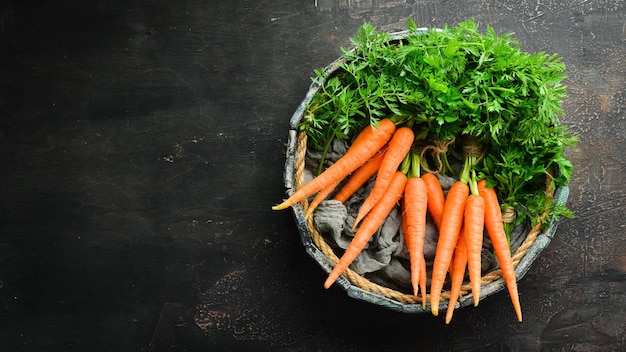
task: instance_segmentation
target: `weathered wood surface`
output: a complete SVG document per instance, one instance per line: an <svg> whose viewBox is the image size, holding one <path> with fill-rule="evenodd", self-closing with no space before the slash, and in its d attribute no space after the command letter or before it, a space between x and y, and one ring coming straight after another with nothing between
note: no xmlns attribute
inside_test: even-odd
<svg viewBox="0 0 626 352"><path fill-rule="evenodd" d="M0 351L189 351L193 350L308 351L402 351L427 350L484 351L616 351L626 349L626 204L626 148L626 9L623 1L328 1L114 1L45 2L0 0L0 340ZM323 290L324 273L304 251L292 214L269 210L284 195L283 172L290 118L308 88L313 70L334 60L364 20L390 31L403 30L409 17L422 26L442 27L471 17L502 32L513 32L525 50L559 52L568 67L568 93L563 120L580 138L579 145L568 152L575 168L568 203L577 216L561 223L552 241L519 284L525 322L516 323L505 291L485 299L478 308L462 308L448 327L437 317L398 313L353 299L339 288Z"/></svg>

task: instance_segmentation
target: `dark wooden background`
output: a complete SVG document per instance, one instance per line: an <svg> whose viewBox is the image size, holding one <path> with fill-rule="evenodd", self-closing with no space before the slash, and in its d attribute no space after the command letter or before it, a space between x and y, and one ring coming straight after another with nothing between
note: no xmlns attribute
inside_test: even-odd
<svg viewBox="0 0 626 352"><path fill-rule="evenodd" d="M501 1L374 1L316 0L236 1L0 0L0 351L617 351L626 349L626 210L625 171L626 105L626 9L623 0ZM282 177L288 120L308 88L314 70L331 62L365 20L384 30L403 30L409 17L422 26L453 25L471 17L501 33L514 31L524 50L560 53L569 73L563 120L581 139L577 147L567 151L575 167L569 203L577 218L562 221L552 243L519 284L525 322L517 323L505 291L484 300L478 308L462 308L448 327L437 317L396 313L348 298L340 288L322 289L325 273L305 254L290 212L271 212L270 207L284 197Z"/></svg>

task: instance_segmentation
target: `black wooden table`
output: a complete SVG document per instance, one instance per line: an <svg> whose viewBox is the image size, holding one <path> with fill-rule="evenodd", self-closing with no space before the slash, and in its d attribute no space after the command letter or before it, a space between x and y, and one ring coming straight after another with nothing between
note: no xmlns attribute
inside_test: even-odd
<svg viewBox="0 0 626 352"><path fill-rule="evenodd" d="M623 1L367 1L321 0L233 1L3 1L0 9L0 351L600 351L617 351L626 349L626 190L624 156L626 152L626 9ZM569 205L577 217L562 221L550 246L519 283L525 321L517 323L505 291L484 300L478 308L461 308L449 326L439 317L398 313L351 299L340 288L322 289L325 273L305 254L290 211L274 212L269 208L285 196L282 177L289 118L308 88L313 71L338 57L358 27L366 20L389 32L404 29L410 17L420 26L439 27L472 18L501 32L513 32L525 51L557 52L567 65L568 95L562 120L581 140L568 154L574 165Z"/></svg>

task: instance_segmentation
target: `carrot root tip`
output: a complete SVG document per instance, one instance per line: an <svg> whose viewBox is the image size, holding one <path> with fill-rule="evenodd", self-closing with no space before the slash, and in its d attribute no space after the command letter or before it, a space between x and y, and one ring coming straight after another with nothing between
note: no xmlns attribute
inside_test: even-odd
<svg viewBox="0 0 626 352"><path fill-rule="evenodd" d="M329 277L330 278L327 278L323 285L325 289L327 289L331 287L336 280L337 279L333 279Z"/></svg>

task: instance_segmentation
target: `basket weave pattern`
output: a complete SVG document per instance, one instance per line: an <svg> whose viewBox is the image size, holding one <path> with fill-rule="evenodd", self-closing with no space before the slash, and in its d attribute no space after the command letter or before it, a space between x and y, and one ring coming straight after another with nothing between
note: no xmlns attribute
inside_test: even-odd
<svg viewBox="0 0 626 352"><path fill-rule="evenodd" d="M371 281L365 277L348 268L343 274L350 283L364 290L382 295L388 298L404 304L423 304L421 295L414 295L401 292L378 284ZM300 133L298 136L295 160L295 168L294 181L296 190L302 187L304 183L305 158L307 147L307 137L305 133ZM314 224L313 217L309 216L306 220L307 226L312 238L313 242L324 255L331 261L332 265L336 265L339 259L330 246L325 240ZM525 255L528 250L533 244L541 232L541 224L538 223L533 226L520 246L512 256L513 265L515 268ZM484 286L502 278L501 270L497 269L482 275L481 284ZM461 287L461 296L465 295L471 292L471 286L466 284ZM545 193L551 198L554 194L554 190L547 181ZM443 291L441 295L441 301L446 303L449 299L450 291ZM305 198L300 205L306 214L308 207L308 202ZM428 294L426 299L429 300Z"/></svg>

